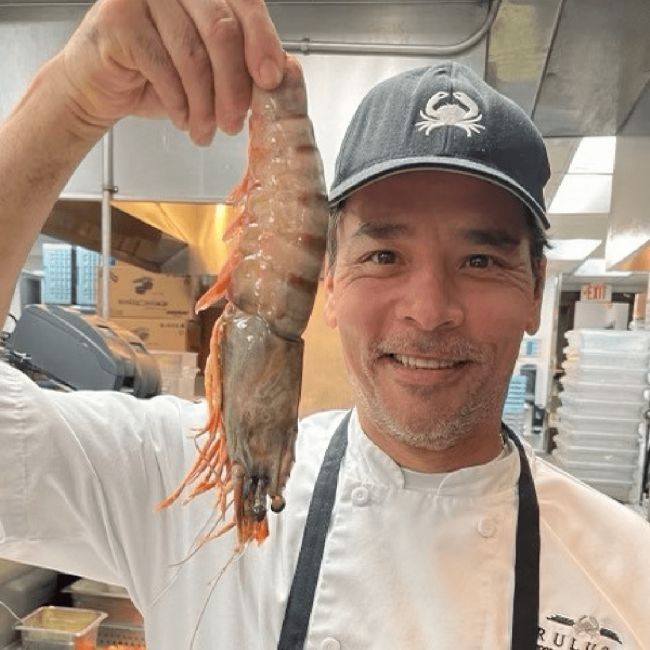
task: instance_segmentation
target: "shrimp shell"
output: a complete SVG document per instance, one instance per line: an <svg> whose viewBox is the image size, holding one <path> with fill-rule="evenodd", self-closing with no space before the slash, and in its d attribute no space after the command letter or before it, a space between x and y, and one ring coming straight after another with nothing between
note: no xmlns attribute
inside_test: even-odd
<svg viewBox="0 0 650 650"><path fill-rule="evenodd" d="M268 536L267 503L270 498L272 511L280 511L284 506L283 490L293 463L302 375L303 342L301 337L312 312L325 250L328 210L322 164L307 111L306 89L298 61L287 55L283 83L273 92L254 87L250 114L248 168L229 198L235 208L235 218L226 231L226 238L234 243L232 252L220 272L217 281L197 303L197 312L225 297L229 302L215 325L206 370L206 394L210 413L196 461L177 489L159 506L166 507L190 487L187 499L213 489L220 518L225 519L229 497L233 502L233 517L209 536L218 536L236 526L238 531L238 549L252 539L261 541Z"/></svg>

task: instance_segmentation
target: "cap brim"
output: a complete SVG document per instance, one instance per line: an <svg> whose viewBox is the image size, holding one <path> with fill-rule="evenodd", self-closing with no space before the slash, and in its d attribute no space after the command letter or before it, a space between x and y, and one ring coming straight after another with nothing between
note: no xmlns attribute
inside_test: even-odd
<svg viewBox="0 0 650 650"><path fill-rule="evenodd" d="M487 165L474 161L444 157L436 157L428 156L393 160L381 162L364 169L346 180L331 191L329 198L330 207L334 207L358 189L385 177L409 171L430 169L448 171L476 176L500 186L507 190L524 203L543 229L549 229L550 225L544 209L523 187L501 172Z"/></svg>

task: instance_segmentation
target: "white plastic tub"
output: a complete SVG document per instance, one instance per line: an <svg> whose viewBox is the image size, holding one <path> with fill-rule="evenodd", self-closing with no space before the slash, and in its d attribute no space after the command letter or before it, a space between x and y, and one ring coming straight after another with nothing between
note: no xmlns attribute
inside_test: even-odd
<svg viewBox="0 0 650 650"><path fill-rule="evenodd" d="M564 349L567 360L588 366L594 366L610 368L631 369L636 369L648 371L650 357L647 353L631 354L619 352L612 352L585 350L581 349L577 350L568 347Z"/></svg>
<svg viewBox="0 0 650 650"><path fill-rule="evenodd" d="M564 455L560 449L555 449L552 453L559 466L579 479L587 481L596 479L606 481L627 481L631 483L636 483L638 471L638 465L634 463L629 464L592 462L584 460L579 461L573 460Z"/></svg>
<svg viewBox="0 0 650 650"><path fill-rule="evenodd" d="M650 354L650 331L622 331L584 328L566 332L565 337L572 348L614 353L646 355Z"/></svg>
<svg viewBox="0 0 650 650"><path fill-rule="evenodd" d="M632 434L599 432L595 431L579 431L566 426L566 422L561 422L558 427L558 433L553 440L557 440L559 436L568 444L578 447L594 447L603 448L611 450L619 450L639 452L642 438L638 431Z"/></svg>
<svg viewBox="0 0 650 650"><path fill-rule="evenodd" d="M650 405L650 392L648 384L641 382L634 384L586 382L582 381L576 381L564 375L560 380L564 391L576 397L584 399L615 401L633 402Z"/></svg>
<svg viewBox="0 0 650 650"><path fill-rule="evenodd" d="M593 417L633 419L640 420L648 406L643 402L628 402L617 399L615 393L607 400L603 399L597 400L581 398L572 394L568 391L563 391L559 396L562 406L575 412Z"/></svg>
<svg viewBox="0 0 650 650"><path fill-rule="evenodd" d="M636 449L613 449L605 447L593 446L580 446L575 444L568 438L559 433L553 439L559 451L563 458L571 462L589 462L603 464L607 464L629 466L637 466L640 450L638 445Z"/></svg>
<svg viewBox="0 0 650 650"><path fill-rule="evenodd" d="M648 378L649 370L646 366L638 368L618 368L599 365L590 365L580 362L569 360L564 360L563 366L566 376L570 381L594 383L609 384L641 384L648 385Z"/></svg>
<svg viewBox="0 0 650 650"><path fill-rule="evenodd" d="M157 350L149 350L150 354L156 359L161 373L162 389L162 393L167 394L171 394L191 400L195 399L195 383L198 370L197 365L197 354L190 352L180 352Z"/></svg>
<svg viewBox="0 0 650 650"><path fill-rule="evenodd" d="M623 434L631 436L638 436L645 429L645 423L639 418L616 418L596 417L585 415L580 415L564 406L560 406L557 410L561 425L572 430L582 432L593 432L611 434Z"/></svg>

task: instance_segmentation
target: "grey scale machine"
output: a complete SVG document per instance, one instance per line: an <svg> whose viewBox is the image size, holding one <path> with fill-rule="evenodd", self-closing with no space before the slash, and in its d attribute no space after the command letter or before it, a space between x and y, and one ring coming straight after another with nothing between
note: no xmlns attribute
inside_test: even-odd
<svg viewBox="0 0 650 650"><path fill-rule="evenodd" d="M161 376L157 361L146 349L142 341L134 334L99 316L83 314L75 309L54 305L35 304L24 307L20 318L5 343L9 363L19 368L42 374L66 390L110 390L128 393L140 398L153 397L161 392Z"/></svg>

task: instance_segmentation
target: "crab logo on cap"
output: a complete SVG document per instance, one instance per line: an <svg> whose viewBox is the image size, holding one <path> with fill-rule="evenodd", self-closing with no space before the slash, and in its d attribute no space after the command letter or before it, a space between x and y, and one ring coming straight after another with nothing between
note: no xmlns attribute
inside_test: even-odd
<svg viewBox="0 0 650 650"><path fill-rule="evenodd" d="M454 126L463 129L468 137L485 129L485 125L479 124L483 117L479 110L478 106L468 95L459 91L452 94L444 91L438 91L428 101L424 111L420 110L420 115L423 119L415 124L419 131L424 131L427 136L432 130L447 126ZM451 97L451 101L443 101Z"/></svg>

